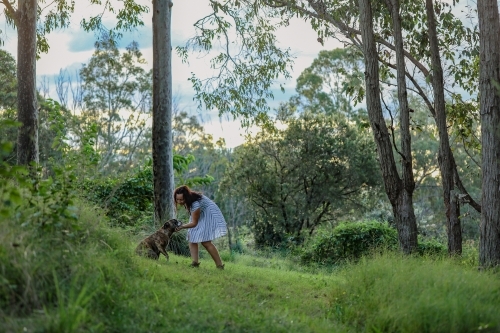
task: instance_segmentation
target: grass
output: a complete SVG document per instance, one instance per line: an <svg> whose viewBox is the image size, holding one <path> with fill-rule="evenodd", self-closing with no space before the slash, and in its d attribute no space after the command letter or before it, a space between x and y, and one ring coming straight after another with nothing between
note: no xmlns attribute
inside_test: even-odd
<svg viewBox="0 0 500 333"><path fill-rule="evenodd" d="M465 268L453 260L449 259L416 258L404 257L392 254L364 260L359 264L345 269L340 275L344 282L335 286L332 291L333 301L337 319L361 331L384 332L453 332L500 331L500 317L497 304L500 304L500 282L497 275L485 272L479 272L472 268Z"/></svg>
<svg viewBox="0 0 500 333"><path fill-rule="evenodd" d="M51 251L50 241L27 245L22 239L28 239L26 232L7 222L3 223L0 263L3 277L10 283L24 284L28 294L18 293L12 304L2 303L0 331L7 332L287 332L500 332L500 283L499 276L489 272L480 272L462 259L405 257L389 253L338 268L300 265L294 258L259 254L232 254L222 249L221 254L226 263L225 271L217 270L211 259L203 254L201 268L189 268L190 258L170 254L169 263L162 256L159 262L137 257L133 251L140 237L119 229L114 229L101 225L92 209L82 205L80 219L83 236L66 250ZM16 239L20 246L10 247L12 239ZM12 308L13 303L24 304L24 308ZM38 264L42 252L44 265Z"/></svg>

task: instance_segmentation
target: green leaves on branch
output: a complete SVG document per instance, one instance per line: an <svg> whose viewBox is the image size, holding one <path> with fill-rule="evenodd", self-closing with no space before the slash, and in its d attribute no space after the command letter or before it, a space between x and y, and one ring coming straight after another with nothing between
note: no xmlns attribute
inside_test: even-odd
<svg viewBox="0 0 500 333"><path fill-rule="evenodd" d="M292 56L288 50L283 51L276 46L277 41L275 34L277 27L273 21L254 8L241 6L230 1L223 2L211 1L212 13L194 23L198 35L189 41L186 47L177 47L177 53L186 61L190 50L198 51L212 56L210 64L214 74L208 78L200 78L193 73L190 80L195 90L195 97L199 103L199 108L204 105L208 109L217 109L220 115L225 114L230 114L235 118L242 116L246 124L252 122L251 118L261 113L266 113L269 109L266 99L273 98L272 88L276 80L282 77L290 78L289 71L291 67Z"/></svg>
<svg viewBox="0 0 500 333"><path fill-rule="evenodd" d="M129 31L136 27L144 25L141 16L145 13L149 12L149 8L150 7L138 4L135 0L125 0L119 1L123 4L118 8L114 7L112 1L106 1L96 0L89 0L90 4L101 7L99 11L100 14L81 21L81 25L85 31L96 31L108 35L113 42L122 37L122 33L118 31ZM116 15L117 21L114 28L109 29L102 23L103 15L107 12Z"/></svg>
<svg viewBox="0 0 500 333"><path fill-rule="evenodd" d="M134 170L132 174L124 179L117 177L109 177L101 179L84 180L83 185L87 199L99 205L106 210L106 215L110 218L112 223L122 226L134 226L139 224L142 218L153 215L153 172L152 161L150 158L143 166ZM211 183L214 179L210 176L179 179L178 174L188 169L190 164L194 161L194 156L191 155L183 156L174 153L174 167L178 184L188 184L189 186L204 185Z"/></svg>
<svg viewBox="0 0 500 333"><path fill-rule="evenodd" d="M452 101L447 104L447 117L450 124L451 133L461 141L466 149L475 151L479 155L481 148L481 142L479 136L480 129L479 128L480 121L479 108L479 103L471 101L464 102L460 95L454 95Z"/></svg>
<svg viewBox="0 0 500 333"><path fill-rule="evenodd" d="M263 127L254 139L248 140L246 144L236 150L233 165L227 174L222 186L229 187L239 196L244 197L250 202L249 215L245 219L254 221L254 235L258 245L274 245L287 237L293 237L298 240L306 233L311 233L320 225L334 219L339 209L346 211L346 207L353 203L357 195L368 191L379 182L379 173L374 153L375 148L371 139L366 132L358 131L356 125L348 123L342 115L329 115L305 113L298 118L287 119L283 125L284 129Z"/></svg>
<svg viewBox="0 0 500 333"><path fill-rule="evenodd" d="M189 186L189 187L205 185L208 185L214 181L213 177L209 175L205 175L204 177L198 176L192 177L188 177L184 178L182 175L189 170L189 165L196 160L193 155L189 154L186 156L182 156L174 153L174 169L176 173L177 185L184 184Z"/></svg>
<svg viewBox="0 0 500 333"><path fill-rule="evenodd" d="M358 49L353 47L341 48L325 51L321 51L310 66L301 73L297 80L297 93L305 100L301 103L307 105L307 109L314 112L319 112L330 113L341 112L348 113L352 111L352 106L362 102L365 94L363 67L364 68L362 55Z"/></svg>
<svg viewBox="0 0 500 333"><path fill-rule="evenodd" d="M79 6L82 2L86 2L87 6L95 9L98 14L89 18L82 19L81 24L85 31L92 31L111 36L113 41L122 37L121 31L127 31L139 26L143 26L142 15L150 10L148 6L138 4L136 0L121 0L118 8L113 5L117 2L111 1L92 0L84 1L79 0ZM50 47L47 37L49 33L58 29L67 28L71 22L71 17L75 10L76 0L56 0L52 1L42 0L38 0L37 17L37 54L48 52ZM18 9L14 8L12 4L5 9L6 22L14 28L16 24L16 18ZM107 13L115 14L116 22L115 26L111 28L107 27L103 24L103 16Z"/></svg>
<svg viewBox="0 0 500 333"><path fill-rule="evenodd" d="M76 211L73 202L75 196L74 191L75 176L70 168L53 168L53 176L43 179L39 177L29 178L27 168L19 166L11 166L2 159L9 155L12 148L12 144L0 140L0 219L9 219L18 221L21 227L33 227L36 232L57 234L62 237L73 237L79 229ZM18 127L17 123L2 121L0 125L0 131L12 126ZM36 173L41 174L43 168L39 167Z"/></svg>

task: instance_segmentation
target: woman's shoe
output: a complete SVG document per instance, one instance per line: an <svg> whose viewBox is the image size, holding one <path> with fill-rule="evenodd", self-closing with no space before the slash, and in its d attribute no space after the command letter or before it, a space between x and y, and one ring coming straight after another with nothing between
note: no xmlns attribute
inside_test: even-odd
<svg viewBox="0 0 500 333"><path fill-rule="evenodd" d="M190 267L197 268L199 268L200 264L199 262L192 262L190 265Z"/></svg>

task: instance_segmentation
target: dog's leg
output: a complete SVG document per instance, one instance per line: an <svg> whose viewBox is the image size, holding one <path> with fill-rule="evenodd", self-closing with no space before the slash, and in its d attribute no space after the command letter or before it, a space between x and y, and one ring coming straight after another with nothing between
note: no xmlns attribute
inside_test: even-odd
<svg viewBox="0 0 500 333"><path fill-rule="evenodd" d="M167 252L166 251L166 246L164 247L159 243L161 242L155 242L158 249L166 258L167 262L169 260L169 256Z"/></svg>

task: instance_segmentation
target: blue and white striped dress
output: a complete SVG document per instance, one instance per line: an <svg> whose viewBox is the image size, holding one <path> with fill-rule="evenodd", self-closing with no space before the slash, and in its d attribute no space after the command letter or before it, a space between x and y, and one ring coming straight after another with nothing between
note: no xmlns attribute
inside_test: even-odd
<svg viewBox="0 0 500 333"><path fill-rule="evenodd" d="M225 220L221 211L215 203L203 194L201 199L192 203L191 210L190 209L191 214L198 209L201 209L197 226L193 228L188 229L187 240L192 243L196 243L214 240L227 234L227 228ZM192 217L190 217L190 222L192 221Z"/></svg>

